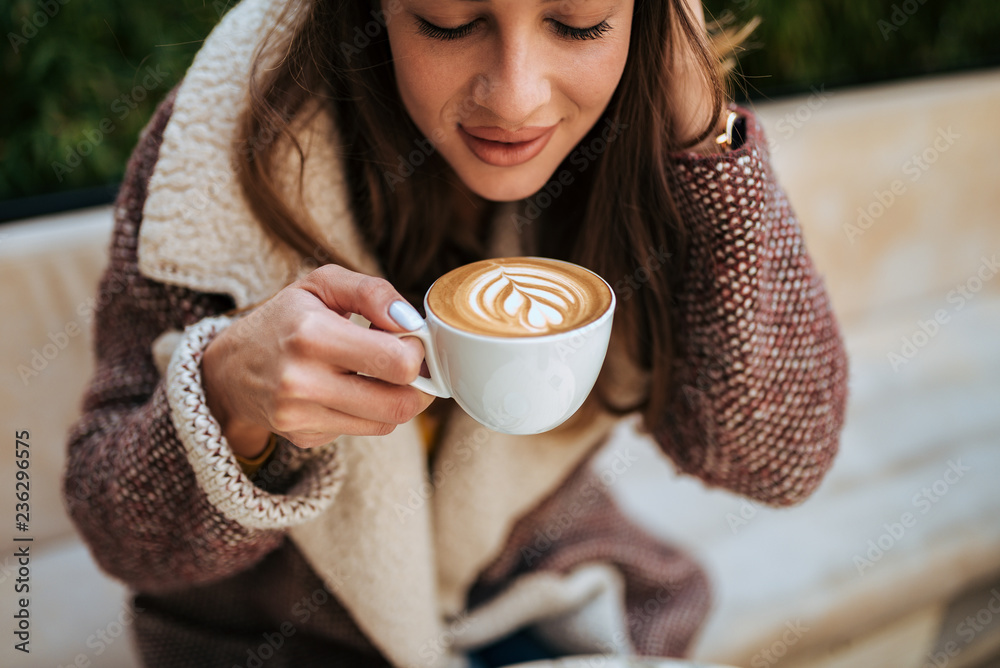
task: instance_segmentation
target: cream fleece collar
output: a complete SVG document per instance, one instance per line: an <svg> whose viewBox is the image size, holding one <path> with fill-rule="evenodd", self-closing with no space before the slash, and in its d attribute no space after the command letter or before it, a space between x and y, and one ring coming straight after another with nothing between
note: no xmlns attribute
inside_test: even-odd
<svg viewBox="0 0 1000 668"><path fill-rule="evenodd" d="M240 190L230 159L230 145L239 115L245 107L245 86L256 49L270 27L276 25L285 1L279 0L245 0L227 14L199 51L177 94L148 193L139 240L139 269L150 278L202 291L231 294L239 308L261 301L314 267L287 248L273 244L256 221ZM336 131L328 114L315 114L313 122L297 131L307 158L302 191L303 203L318 225L317 233L332 247L355 259L366 273L379 274L378 263L364 249L348 208L342 164L335 154ZM289 20L274 29L279 35L289 30ZM298 158L287 149L284 154L290 165Z"/></svg>
<svg viewBox="0 0 1000 668"><path fill-rule="evenodd" d="M332 507L316 520L291 530L290 536L324 582L340 599L372 641L395 665L441 665L448 658L426 648L440 645L446 619L463 611L466 593L480 572L499 553L514 522L554 489L610 429L612 421L603 413L582 432L559 430L535 437L512 437L488 431L457 410L441 445L433 474L438 487L428 496L428 472L420 438L413 424L401 425L394 433L382 438L344 437L340 440L348 478ZM276 25L285 0L242 0L208 37L179 89L149 187L139 239L139 269L149 278L203 292L230 294L240 308L263 300L313 268L288 249L270 243L242 196L228 157L254 52L270 26ZM307 155L302 191L303 202L319 226L318 234L369 274L380 274L377 261L364 247L349 210L342 165L335 153L336 131L328 115L318 114L298 135ZM516 240L495 238L492 249L498 254L518 254Z"/></svg>

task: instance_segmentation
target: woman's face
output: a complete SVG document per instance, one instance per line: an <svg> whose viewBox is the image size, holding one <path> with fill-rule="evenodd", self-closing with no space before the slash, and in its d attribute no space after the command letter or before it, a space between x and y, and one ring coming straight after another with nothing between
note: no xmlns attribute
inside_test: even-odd
<svg viewBox="0 0 1000 668"><path fill-rule="evenodd" d="M634 0L382 0L400 94L407 111L427 140L413 150L419 152L439 151L470 190L491 201L514 201L540 191L560 164L601 116L620 80L627 57Z"/></svg>

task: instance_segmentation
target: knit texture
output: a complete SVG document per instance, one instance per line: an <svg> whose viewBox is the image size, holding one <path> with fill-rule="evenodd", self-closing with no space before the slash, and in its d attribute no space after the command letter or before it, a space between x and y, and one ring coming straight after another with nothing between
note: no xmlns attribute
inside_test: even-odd
<svg viewBox="0 0 1000 668"><path fill-rule="evenodd" d="M470 594L470 603L474 606L490 599L518 577L536 571L570 572L581 564L596 562L610 563L625 576L625 625L634 649L640 654L656 656L683 656L708 611L710 600L710 587L706 576L694 560L682 551L656 540L627 520L611 498L607 487L589 466L584 465L554 494L515 525L506 548L498 559L485 570Z"/></svg>
<svg viewBox="0 0 1000 668"><path fill-rule="evenodd" d="M154 595L141 593L135 597L135 634L144 665L154 668L221 668L256 665L252 658L257 657L266 667L305 668L325 668L332 665L339 666L377 667L389 665L372 646L337 599L331 595L291 542L287 540L251 569L217 582Z"/></svg>
<svg viewBox="0 0 1000 668"><path fill-rule="evenodd" d="M257 48L268 33L277 39L291 29L304 4L282 0L242 0L225 15L200 48L178 91L171 125L163 130L163 150L152 177L145 213L139 266L145 276L166 282L211 285L211 290L229 293L240 308L272 294L315 264L303 262L291 248L274 242L261 226L243 223L254 219L251 207L242 195L229 151L241 113L247 104L246 85ZM308 129L295 127L300 148L309 156L308 165L321 164L323 169L301 173L302 187L292 186L286 192L299 195L316 223L315 237L355 261L359 271L375 275L379 267L354 251L362 246L357 226L336 224L352 218L344 175L336 155L340 140L329 116L321 114ZM277 173L289 175L287 182L299 176L298 154L289 143L278 142L275 163L288 165ZM198 223L178 235L174 222L180 218ZM203 253L190 253L190 246L195 235ZM288 6L293 10L283 23L277 19ZM307 119L312 116L307 104L299 118ZM282 52L269 57L282 58Z"/></svg>
<svg viewBox="0 0 1000 668"><path fill-rule="evenodd" d="M186 451L202 490L206 490L209 502L228 518L249 527L263 529L283 528L313 519L333 501L343 482L343 470L334 443L312 449L302 484L286 495L272 495L254 485L243 472L231 450L224 443L220 425L211 416L201 381L200 361L205 349L215 335L231 323L227 317L210 317L189 327L173 355L166 377L166 384L173 422Z"/></svg>
<svg viewBox="0 0 1000 668"><path fill-rule="evenodd" d="M846 404L847 359L839 329L821 278L807 253L798 220L771 171L767 145L754 117L746 111L748 138L743 147L722 157L686 155L677 157L672 174L680 212L691 230L690 251L683 289L676 300L681 319L674 379L674 410L668 411L668 423L656 438L681 471L768 504L783 506L800 502L816 488L836 453Z"/></svg>
<svg viewBox="0 0 1000 668"><path fill-rule="evenodd" d="M248 479L212 428L197 370L200 353L226 320L216 318L234 307L231 297L198 292L149 279L138 271L137 241L147 189L173 99L169 96L149 125L129 165L116 208L110 263L100 283L96 324L96 372L84 398L83 415L71 433L64 491L69 511L102 568L138 592L136 634L147 666L247 665L251 655L288 621L294 625L266 665L310 665L333 661L339 665L374 665L383 660L287 539L285 529L305 521L334 502L346 472L339 465L335 446L305 454L282 439L272 462ZM673 182L679 205L692 230L690 265L677 305L681 329L678 344L676 397L666 430L654 436L681 471L764 502L785 505L800 501L816 487L836 451L846 392L846 357L825 291L806 254L797 221L770 171L764 140L751 117L745 146L718 157L677 156ZM500 555L483 572L470 594L470 608L485 603L523 575L545 571L567 574L584 563L610 563L624 576L626 620L631 645L643 654L682 655L708 610L709 590L705 576L689 556L643 533L624 517L584 464L540 505L518 519ZM165 376L158 371L152 355L153 341L169 330L186 331ZM303 622L294 612L303 595L327 599ZM551 543L540 550L539 534Z"/></svg>
<svg viewBox="0 0 1000 668"><path fill-rule="evenodd" d="M282 541L281 531L252 529L224 518L199 488L173 424L166 384L155 369L150 344L163 331L183 328L232 308L231 298L197 293L144 279L136 268L136 240L149 174L157 158L161 134L170 112L173 97L168 97L149 125L131 159L115 208L115 223L108 266L102 278L96 300L95 343L97 370L83 400L83 415L71 432L64 491L69 513L93 548L99 565L143 591L157 591L214 579L245 569L276 548ZM207 536L226 536L226 541L209 541Z"/></svg>

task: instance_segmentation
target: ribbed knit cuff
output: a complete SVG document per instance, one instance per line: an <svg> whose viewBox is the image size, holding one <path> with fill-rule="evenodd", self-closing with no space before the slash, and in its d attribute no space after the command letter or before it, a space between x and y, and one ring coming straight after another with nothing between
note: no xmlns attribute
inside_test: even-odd
<svg viewBox="0 0 1000 668"><path fill-rule="evenodd" d="M309 450L298 483L286 494L270 494L254 484L243 472L221 431L221 427L208 408L202 383L200 363L205 349L215 335L234 321L230 317L221 316L204 319L186 329L180 343L172 355L166 376L167 396L173 423L200 486L210 501L227 519L254 529L278 529L291 527L313 519L330 506L343 484L344 472L337 445L333 443Z"/></svg>

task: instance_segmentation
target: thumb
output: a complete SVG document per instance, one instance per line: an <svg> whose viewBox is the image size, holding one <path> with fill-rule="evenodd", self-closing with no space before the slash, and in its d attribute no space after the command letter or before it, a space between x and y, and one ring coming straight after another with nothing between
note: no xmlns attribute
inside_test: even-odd
<svg viewBox="0 0 1000 668"><path fill-rule="evenodd" d="M302 279L301 287L315 295L329 308L344 316L350 313L359 314L371 322L375 328L390 332L414 331L424 325L424 321L417 310L404 299L387 280L351 271L337 265L330 264L318 268Z"/></svg>

